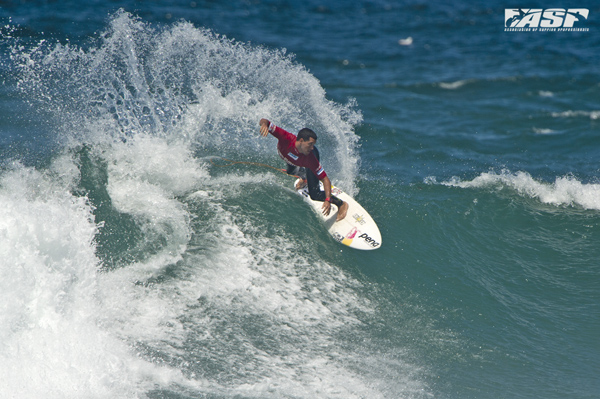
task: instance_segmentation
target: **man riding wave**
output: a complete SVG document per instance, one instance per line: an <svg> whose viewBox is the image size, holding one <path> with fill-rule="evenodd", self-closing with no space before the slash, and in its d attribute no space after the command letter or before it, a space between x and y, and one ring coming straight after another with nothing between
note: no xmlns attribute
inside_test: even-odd
<svg viewBox="0 0 600 399"><path fill-rule="evenodd" d="M315 145L317 138L315 132L308 128L304 128L299 131L297 136L277 126L268 120L264 118L260 120L260 132L262 137L266 137L270 132L278 141L277 147L280 157L288 163L287 174L296 175L305 171L306 175L306 183L301 183L301 185L297 185L296 189L302 188L304 184L308 185L309 196L312 200L323 202L322 210L325 217L330 214L332 203L338 207L338 214L336 220L339 221L345 217L348 209L348 204L340 199L331 194L331 183L319 161L319 153ZM323 190L321 190L319 182L323 183Z"/></svg>

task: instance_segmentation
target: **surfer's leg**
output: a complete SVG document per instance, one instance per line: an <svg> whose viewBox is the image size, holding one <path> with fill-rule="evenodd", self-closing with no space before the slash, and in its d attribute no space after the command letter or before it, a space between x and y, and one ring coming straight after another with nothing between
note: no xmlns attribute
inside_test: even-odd
<svg viewBox="0 0 600 399"><path fill-rule="evenodd" d="M325 192L320 189L319 181L312 171L307 169L307 178L309 194L311 199L315 201L325 201ZM330 202L338 207L338 212L337 221L341 220L345 217L348 210L348 204L337 197L331 194Z"/></svg>
<svg viewBox="0 0 600 399"><path fill-rule="evenodd" d="M288 175L297 176L304 179L306 178L304 168L289 164L287 164L287 167L286 172Z"/></svg>
<svg viewBox="0 0 600 399"><path fill-rule="evenodd" d="M315 201L324 201L326 197L325 196L325 192L321 190L319 180L311 170L307 169L306 172L306 177L310 198Z"/></svg>
<svg viewBox="0 0 600 399"><path fill-rule="evenodd" d="M306 168L306 176L309 193L311 199L315 201L325 201L325 192L321 189L319 180L315 174L310 170ZM331 195L330 199L332 204L336 205L339 208L343 203L343 201L333 195ZM317 148L315 147L313 151L319 161L319 153Z"/></svg>
<svg viewBox="0 0 600 399"><path fill-rule="evenodd" d="M305 167L306 173L306 179L308 187L309 194L311 199L315 201L324 201L326 197L324 191L321 191L320 187L319 180L313 172L309 169ZM318 161L320 159L318 149L314 146L313 152Z"/></svg>
<svg viewBox="0 0 600 399"><path fill-rule="evenodd" d="M300 190L306 186L306 173L305 168L296 166L294 165L288 164L287 167L286 173L289 175L293 176L298 177L301 179L296 185L296 190Z"/></svg>
<svg viewBox="0 0 600 399"><path fill-rule="evenodd" d="M326 200L325 192L320 189L319 181L312 171L307 169L307 179L310 198L315 201L319 201L322 202ZM341 220L345 217L348 210L348 204L337 197L331 194L330 202L338 207L338 212L337 221Z"/></svg>
<svg viewBox="0 0 600 399"><path fill-rule="evenodd" d="M331 203L335 205L339 208L345 203L340 199L337 197L333 195L331 195L330 199Z"/></svg>
<svg viewBox="0 0 600 399"><path fill-rule="evenodd" d="M314 174L313 172L307 169L307 181L309 192L310 198L315 201L321 201L321 202L325 201L326 196L325 195L325 191L321 190L318 178ZM337 197L331 194L330 199L331 203L339 207L344 203Z"/></svg>

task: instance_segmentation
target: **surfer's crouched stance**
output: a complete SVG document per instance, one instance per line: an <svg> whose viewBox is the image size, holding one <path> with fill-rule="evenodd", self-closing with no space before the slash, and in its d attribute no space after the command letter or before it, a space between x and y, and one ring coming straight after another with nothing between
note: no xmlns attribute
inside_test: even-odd
<svg viewBox="0 0 600 399"><path fill-rule="evenodd" d="M315 145L317 138L316 134L311 129L305 128L300 130L296 136L275 125L267 119L260 119L260 130L261 136L265 137L270 133L279 140L277 146L280 157L288 163L287 173L293 175L298 175L305 172L309 193L312 200L324 202L322 207L324 216L329 216L331 209L331 203L335 204L338 208L337 221L342 220L346 215L348 208L348 204L331 194L331 183L319 161L319 153ZM320 189L319 180L323 183L324 192ZM304 186L297 186L297 190Z"/></svg>

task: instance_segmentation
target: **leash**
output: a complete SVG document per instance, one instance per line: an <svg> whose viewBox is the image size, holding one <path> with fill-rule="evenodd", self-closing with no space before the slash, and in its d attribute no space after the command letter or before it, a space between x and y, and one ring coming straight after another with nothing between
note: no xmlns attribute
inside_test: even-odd
<svg viewBox="0 0 600 399"><path fill-rule="evenodd" d="M232 166L238 164L242 164L263 167L273 169L288 176L292 176L297 178L301 178L300 176L288 174L286 170L284 169L277 168L267 164L255 162L241 161L236 161L228 159L221 157L217 157L228 163L224 164L216 164L213 159L209 159L212 165L218 167L225 167Z"/></svg>

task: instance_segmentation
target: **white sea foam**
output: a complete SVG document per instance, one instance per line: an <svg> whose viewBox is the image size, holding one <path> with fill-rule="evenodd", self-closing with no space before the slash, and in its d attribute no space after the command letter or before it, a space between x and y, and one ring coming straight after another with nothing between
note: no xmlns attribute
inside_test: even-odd
<svg viewBox="0 0 600 399"><path fill-rule="evenodd" d="M500 190L506 188L514 190L521 196L538 199L540 202L560 206L575 206L593 210L600 210L600 184L590 183L583 183L573 176L557 177L553 183L535 180L529 173L521 171L515 173L505 170L500 173L488 172L482 173L472 180L463 180L455 176L448 181L439 183L448 186L464 188L495 188ZM425 182L436 183L435 178L428 178Z"/></svg>
<svg viewBox="0 0 600 399"><path fill-rule="evenodd" d="M567 110L569 111L558 112L554 112L550 115L555 118L564 118L585 117L594 120L600 119L600 111L596 110L589 111L577 110Z"/></svg>
<svg viewBox="0 0 600 399"><path fill-rule="evenodd" d="M0 386L0 397L48 398L111 397L123 398L135 396L140 389L145 389L147 381L173 372L141 360L123 342L99 325L99 315L103 312L99 287L103 280L98 274L99 261L95 255L94 238L98 231L90 206L85 197L77 197L69 193L77 177L73 163L61 157L46 173L18 165L2 175L0 183L0 266L2 277L0 281L0 339L3 347L0 353L3 382Z"/></svg>
<svg viewBox="0 0 600 399"><path fill-rule="evenodd" d="M107 190L115 209L119 212L133 216L148 242L162 242L162 249L153 257L143 260L150 272L176 262L185 251L192 232L189 226L190 216L184 205L176 198L190 192L200 184L208 175L192 155L188 145L178 142L169 143L164 139L139 134L124 143L115 143L104 154L108 163L108 181Z"/></svg>
<svg viewBox="0 0 600 399"><path fill-rule="evenodd" d="M37 99L65 125L64 134L69 140L92 142L123 140L139 134L145 134L183 140L213 155L227 153L240 157L267 158L279 163L272 138L259 139L257 122L264 116L292 133L307 126L318 132L322 162L330 176L349 193L356 193L355 181L359 164L354 126L363 120L353 99L343 106L330 101L318 80L283 51L273 51L237 43L183 21L158 32L125 12L119 12L113 18L98 47L87 52L75 47L43 43L29 52L15 50L14 57L22 73L20 87L33 99ZM56 81L61 81L62 86L56 87Z"/></svg>
<svg viewBox="0 0 600 399"><path fill-rule="evenodd" d="M534 127L533 129L534 133L542 135L547 135L556 133L556 131L552 129L546 128L538 128Z"/></svg>
<svg viewBox="0 0 600 399"><path fill-rule="evenodd" d="M190 341L195 341L195 355L190 357L203 360L210 370L210 363L216 363L229 372L220 372L219 389L229 395L247 395L253 397L288 397L292 391L296 397L358 398L363 397L382 398L386 396L375 385L384 384L379 375L372 375L360 357L371 359L372 355L364 351L360 355L341 348L335 336L361 326L361 321L356 314L368 314L374 311L371 303L360 295L360 283L333 265L316 259L310 254L305 254L284 236L270 236L263 233L260 226L252 226L235 214L213 203L214 221L206 221L219 226L211 232L215 239L215 246L205 251L207 243L203 241L190 245L190 255L186 262L191 273L186 289L192 298L194 293L202 299L186 316L195 320L188 332ZM401 389L410 393L414 384L422 391L423 385L409 377ZM398 368L406 370L408 376L414 368L408 364L397 364ZM192 197L201 203L211 202L205 195ZM213 360L215 350L225 353L221 359ZM223 325L226 329L228 342L223 341Z"/></svg>
<svg viewBox="0 0 600 399"><path fill-rule="evenodd" d="M475 81L476 80L470 79L466 79L464 80L460 80L452 82L441 82L437 85L441 88L448 90L455 90L461 88L466 85Z"/></svg>
<svg viewBox="0 0 600 399"><path fill-rule="evenodd" d="M61 134L68 147L47 172L21 166L4 173L0 185L0 251L2 262L2 373L10 378L0 388L0 396L65 398L86 397L143 397L152 389L212 396L378 398L394 383L380 377L392 361L397 375L407 376L394 391L419 397L424 387L413 366L394 355L379 373L376 367L380 356L338 336L355 336L354 328L375 311L358 280L292 240L290 233L276 230L267 220L251 220L243 206L229 204L231 199L239 200L246 186L273 185L272 175L218 172L214 178L203 160L230 152L245 160L263 157L279 163L273 139L258 139L258 119L267 117L291 131L307 125L319 130L320 151L329 173L351 193L359 163L353 126L361 119L352 102L344 106L328 101L317 79L283 53L245 46L182 22L158 32L123 11L114 16L96 48L87 51L71 46L41 44L32 51L13 54L22 71L20 87L47 112L55 112ZM106 217L128 217L139 231L128 253L120 263L106 268L96 242L119 242L129 230L113 225L113 232L95 219L96 211L87 199L79 182L84 162L77 155L83 145L97 162L86 166L105 176L96 189L106 195L101 206Z"/></svg>

